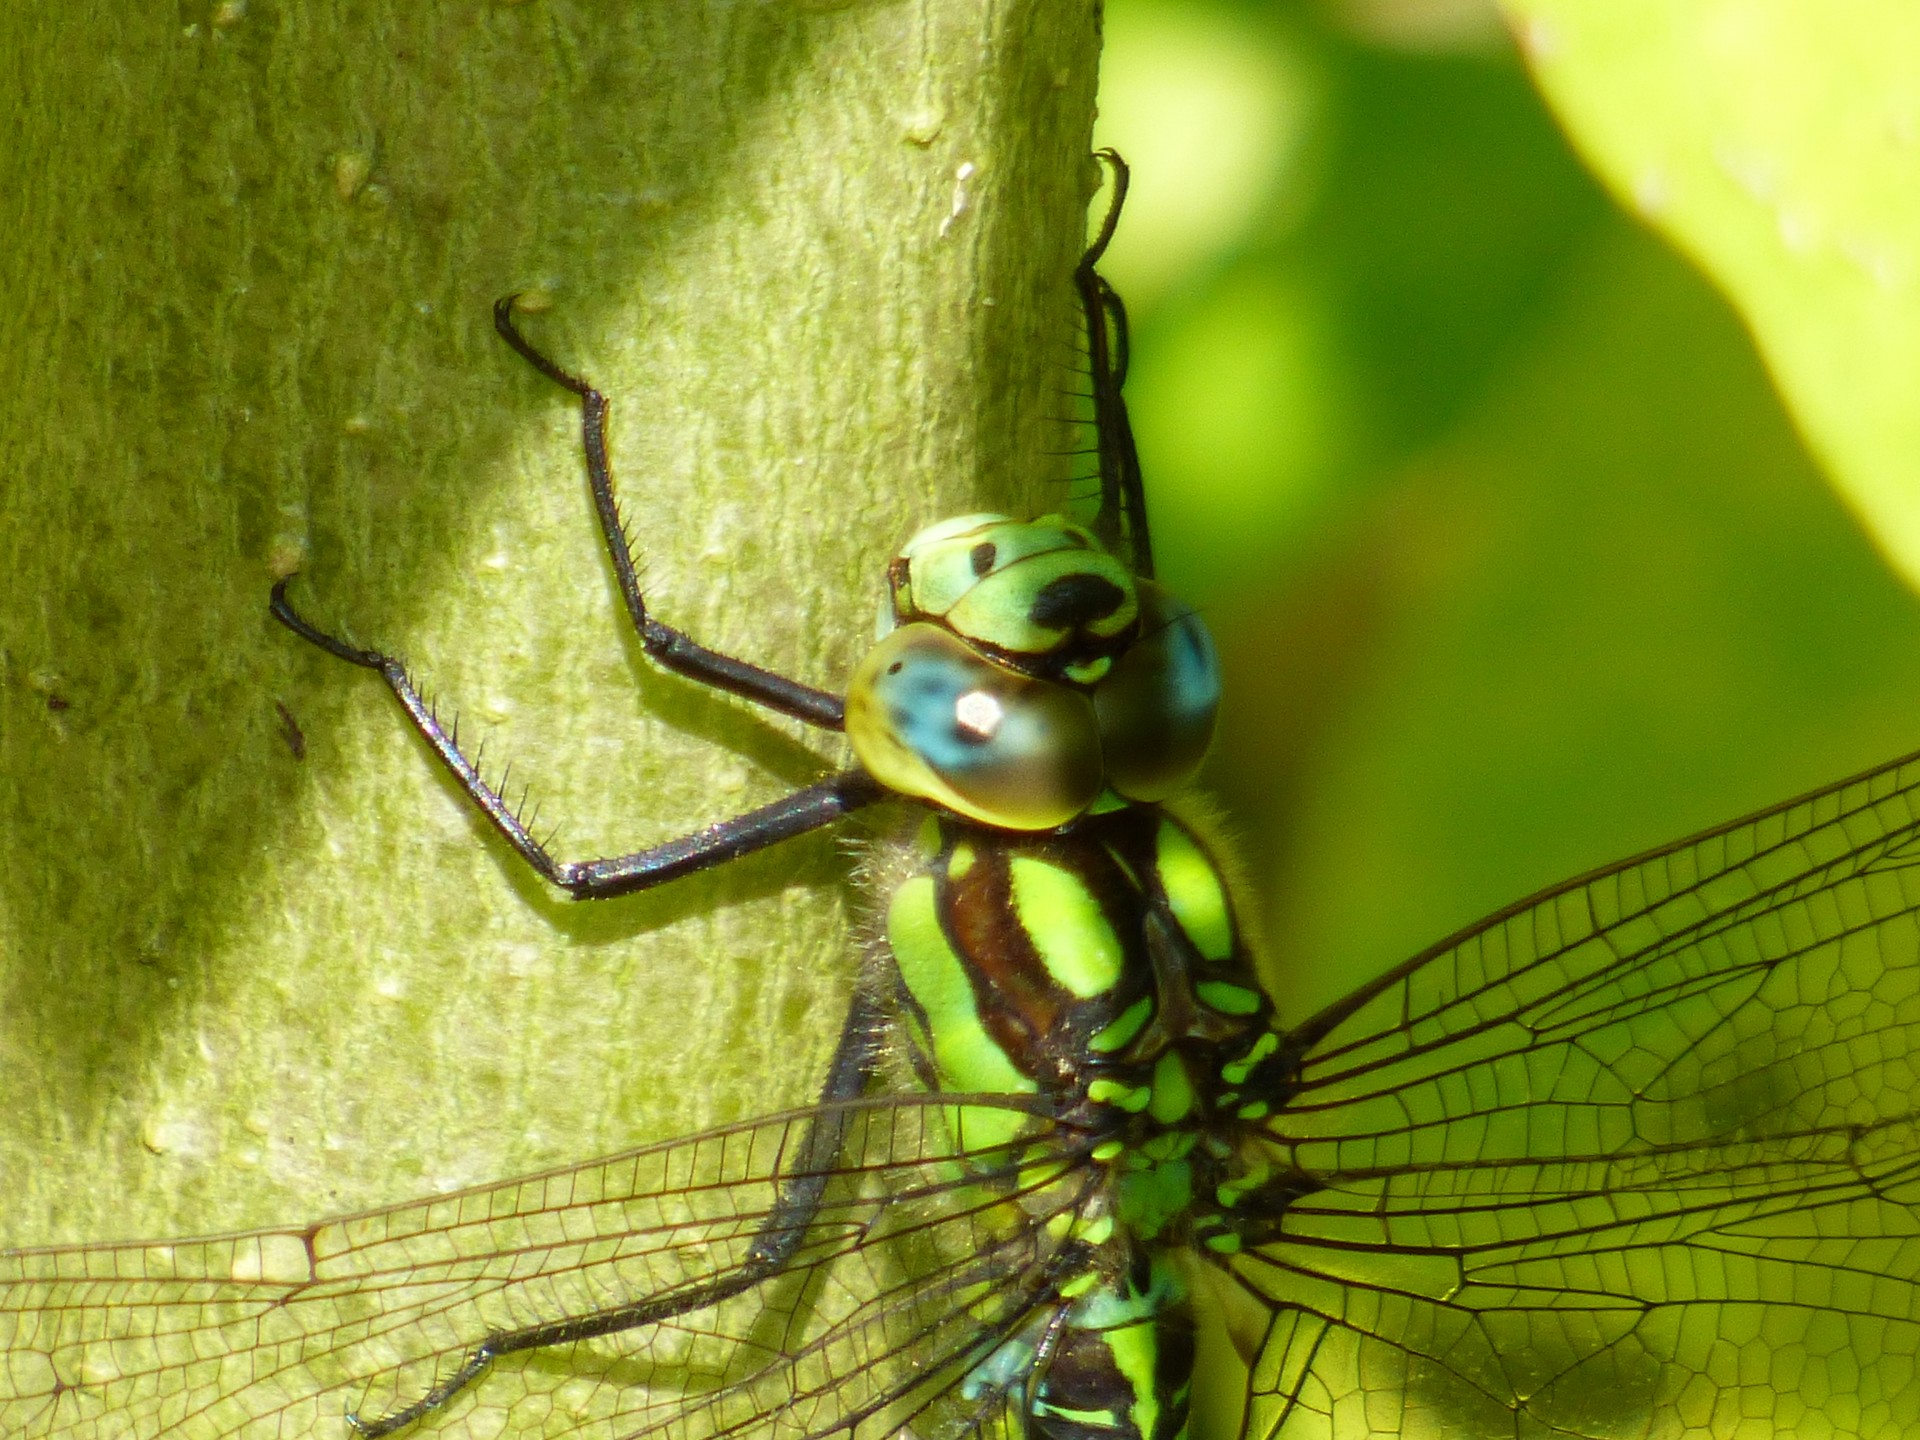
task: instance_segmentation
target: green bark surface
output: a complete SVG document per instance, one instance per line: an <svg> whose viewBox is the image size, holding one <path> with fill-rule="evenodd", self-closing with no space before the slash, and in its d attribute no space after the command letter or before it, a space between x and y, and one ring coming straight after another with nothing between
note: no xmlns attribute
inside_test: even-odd
<svg viewBox="0 0 1920 1440"><path fill-rule="evenodd" d="M569 906L531 877L436 769L376 678L315 653L268 620L265 597L277 573L315 621L403 655L499 776L509 759L568 858L619 852L686 832L803 784L842 760L841 745L653 671L623 627L586 501L574 406L494 339L488 305L515 290L551 300L527 331L613 397L613 461L657 613L712 645L836 689L869 629L886 555L914 527L960 509L1031 506L1062 468L1058 397L1072 336L1070 270L1081 241L1097 31L1088 0L771 5L278 5L229 0L214 11L23 7L0 23L18 77L6 167L4 476L0 476L0 985L2 1245L185 1232L301 1219L566 1162L810 1098L858 967L849 846L819 835L645 897Z"/></svg>

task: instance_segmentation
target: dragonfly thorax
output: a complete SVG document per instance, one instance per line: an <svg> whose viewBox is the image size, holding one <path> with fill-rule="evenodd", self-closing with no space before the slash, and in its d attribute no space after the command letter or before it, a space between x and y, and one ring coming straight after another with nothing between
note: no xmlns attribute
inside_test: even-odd
<svg viewBox="0 0 1920 1440"><path fill-rule="evenodd" d="M1023 523L998 515L970 515L932 526L913 537L889 566L890 602L881 639L856 668L846 698L846 730L863 767L889 788L999 829L1053 830L1106 803L1162 801L1190 783L1211 738L1219 697L1218 665L1211 639L1196 613L1150 581L1134 576L1083 527L1056 516Z"/></svg>
<svg viewBox="0 0 1920 1440"><path fill-rule="evenodd" d="M947 1091L1038 1096L1060 1117L1105 1129L1183 1130L1204 1124L1225 1067L1242 1056L1268 1028L1270 1009L1239 941L1220 874L1187 826L1156 808L1125 807L1058 834L1011 837L934 815L919 830L912 867L888 895L885 938L902 983L907 1044L923 1082Z"/></svg>

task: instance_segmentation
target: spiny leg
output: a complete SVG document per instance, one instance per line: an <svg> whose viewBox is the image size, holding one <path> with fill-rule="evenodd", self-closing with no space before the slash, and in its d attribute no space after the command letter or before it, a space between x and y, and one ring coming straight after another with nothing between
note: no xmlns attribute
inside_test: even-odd
<svg viewBox="0 0 1920 1440"><path fill-rule="evenodd" d="M820 1111L807 1122L790 1178L779 1181L773 1205L739 1266L696 1287L666 1296L647 1297L604 1310L489 1335L477 1345L457 1371L414 1402L372 1420L349 1413L346 1421L359 1436L379 1440L438 1410L481 1377L501 1355L595 1339L707 1309L784 1272L811 1228L845 1141L849 1117L845 1103L859 1098L873 1076L883 1051L885 1030L881 1008L863 985L852 1000L819 1100Z"/></svg>
<svg viewBox="0 0 1920 1440"><path fill-rule="evenodd" d="M557 861L483 776L420 695L401 663L384 653L351 645L317 627L293 610L283 580L274 585L270 609L276 618L299 636L340 659L381 674L413 723L463 790L515 850L542 876L575 898L607 898L645 889L722 863L829 824L883 797L884 790L858 769L842 772L758 809L673 840L620 856L583 862ZM669 670L822 728L841 730L845 708L839 697L705 647L649 614L614 495L605 442L606 398L595 387L555 364L526 340L513 324L511 295L494 304L495 327L506 342L539 372L581 399L582 441L594 507L627 611L648 654Z"/></svg>
<svg viewBox="0 0 1920 1440"><path fill-rule="evenodd" d="M643 890L728 861L829 824L884 797L884 789L861 770L846 770L762 807L667 842L621 856L581 862L556 860L489 783L428 705L398 659L373 650L357 648L313 626L293 609L285 594L285 579L274 585L270 605L274 617L300 637L342 660L380 673L409 718L460 787L523 859L547 880L578 900L606 898Z"/></svg>
<svg viewBox="0 0 1920 1440"><path fill-rule="evenodd" d="M840 730L843 724L842 698L707 648L651 616L639 586L634 559L614 494L605 441L606 397L589 383L558 366L522 336L512 321L514 295L494 302L494 326L503 339L542 375L580 398L582 415L582 443L595 510L627 612L648 654L663 666L696 681L719 688L821 728Z"/></svg>

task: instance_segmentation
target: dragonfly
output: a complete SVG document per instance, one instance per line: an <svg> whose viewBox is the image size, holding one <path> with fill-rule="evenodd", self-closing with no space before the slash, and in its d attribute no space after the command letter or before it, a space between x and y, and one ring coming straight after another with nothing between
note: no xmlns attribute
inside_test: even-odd
<svg viewBox="0 0 1920 1440"><path fill-rule="evenodd" d="M1920 755L1544 890L1456 933L1290 1028L1262 985L1207 827L1186 804L1219 701L1219 667L1200 616L1155 584L1140 469L1124 405L1127 312L1098 269L1124 201L1126 168L1110 153L1111 202L1073 278L1085 326L1100 487L1093 520L966 515L921 530L885 567L891 626L836 694L709 649L655 617L642 593L606 459L606 397L524 338L511 299L494 309L504 342L579 403L588 486L621 597L648 654L668 670L848 739L857 763L785 798L681 839L605 860L557 859L487 781L396 660L319 629L276 586L271 610L298 637L383 679L434 756L511 847L549 883L582 900L645 890L879 806L900 822L869 858L875 936L815 1105L560 1169L312 1224L207 1237L0 1252L0 1435L32 1437L782 1437L786 1440L1179 1440L1190 1433L1196 1351L1215 1335L1245 1362L1241 1440L1907 1437L1920 1421Z"/></svg>

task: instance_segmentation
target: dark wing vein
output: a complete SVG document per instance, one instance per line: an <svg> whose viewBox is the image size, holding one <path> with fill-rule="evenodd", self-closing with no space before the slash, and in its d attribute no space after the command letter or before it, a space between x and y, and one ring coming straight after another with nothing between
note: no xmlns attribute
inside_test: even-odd
<svg viewBox="0 0 1920 1440"><path fill-rule="evenodd" d="M1785 1434L1893 1437L1920 1433L1920 906L1915 794L1920 759L1914 757L1547 892L1452 937L1289 1036L1298 1082L1270 1126L1275 1161L1312 1185L1233 1268L1270 1317L1256 1365L1249 1434L1548 1437Z"/></svg>

